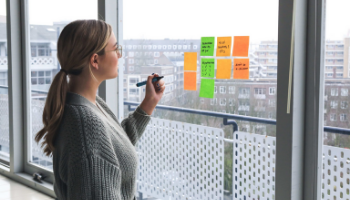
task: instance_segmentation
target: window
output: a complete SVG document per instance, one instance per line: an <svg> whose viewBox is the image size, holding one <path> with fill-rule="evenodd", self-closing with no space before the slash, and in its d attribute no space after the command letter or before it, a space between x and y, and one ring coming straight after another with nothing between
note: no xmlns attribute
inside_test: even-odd
<svg viewBox="0 0 350 200"><path fill-rule="evenodd" d="M129 71L134 71L134 66L132 65L129 66Z"/></svg>
<svg viewBox="0 0 350 200"><path fill-rule="evenodd" d="M229 86L229 94L235 94L235 87L233 86Z"/></svg>
<svg viewBox="0 0 350 200"><path fill-rule="evenodd" d="M193 49L197 49L197 45L193 45Z"/></svg>
<svg viewBox="0 0 350 200"><path fill-rule="evenodd" d="M221 98L220 101L220 106L225 106L226 104L226 98Z"/></svg>
<svg viewBox="0 0 350 200"><path fill-rule="evenodd" d="M139 95L139 88L130 88L129 91L129 95Z"/></svg>
<svg viewBox="0 0 350 200"><path fill-rule="evenodd" d="M331 114L330 115L330 121L336 121L336 120L337 116L336 118L337 115L333 113Z"/></svg>
<svg viewBox="0 0 350 200"><path fill-rule="evenodd" d="M341 96L348 96L348 88L341 88Z"/></svg>
<svg viewBox="0 0 350 200"><path fill-rule="evenodd" d="M231 99L230 97L229 102L229 106L233 106L234 104L234 99Z"/></svg>
<svg viewBox="0 0 350 200"><path fill-rule="evenodd" d="M38 85L42 85L46 84L50 85L52 80L51 71L32 71L31 74L32 75L31 78L32 88L39 89L43 87L41 86L35 86Z"/></svg>
<svg viewBox="0 0 350 200"><path fill-rule="evenodd" d="M134 59L128 59L129 63L130 64L134 64Z"/></svg>
<svg viewBox="0 0 350 200"><path fill-rule="evenodd" d="M158 59L154 59L154 64L158 64Z"/></svg>
<svg viewBox="0 0 350 200"><path fill-rule="evenodd" d="M333 109L336 109L338 106L338 101L331 101L330 103L330 107Z"/></svg>
<svg viewBox="0 0 350 200"><path fill-rule="evenodd" d="M172 46L170 45L168 45L168 49L171 50L172 48Z"/></svg>
<svg viewBox="0 0 350 200"><path fill-rule="evenodd" d="M268 101L268 105L271 107L276 107L276 100L274 99L269 99Z"/></svg>
<svg viewBox="0 0 350 200"><path fill-rule="evenodd" d="M222 94L226 94L226 86L220 86L220 93Z"/></svg>
<svg viewBox="0 0 350 200"><path fill-rule="evenodd" d="M214 86L214 93L217 93L217 86Z"/></svg>
<svg viewBox="0 0 350 200"><path fill-rule="evenodd" d="M340 121L347 121L347 114L340 114Z"/></svg>
<svg viewBox="0 0 350 200"><path fill-rule="evenodd" d="M167 48L167 46L165 45L163 45L163 50L166 50Z"/></svg>
<svg viewBox="0 0 350 200"><path fill-rule="evenodd" d="M331 96L338 96L338 88L331 88Z"/></svg>
<svg viewBox="0 0 350 200"><path fill-rule="evenodd" d="M255 88L254 92L255 90L255 94L259 94L257 95L261 94L265 94L265 89L263 88Z"/></svg>
<svg viewBox="0 0 350 200"><path fill-rule="evenodd" d="M347 109L348 107L348 101L341 101L341 109Z"/></svg>
<svg viewBox="0 0 350 200"><path fill-rule="evenodd" d="M210 99L210 105L217 105L217 98L213 98L215 99Z"/></svg>
<svg viewBox="0 0 350 200"><path fill-rule="evenodd" d="M154 52L154 57L159 57L160 55L160 53L158 52Z"/></svg>
<svg viewBox="0 0 350 200"><path fill-rule="evenodd" d="M139 82L139 78L130 77L129 80L129 85L134 85Z"/></svg>
<svg viewBox="0 0 350 200"><path fill-rule="evenodd" d="M270 87L269 90L269 95L275 95L276 93L276 88L274 87Z"/></svg>

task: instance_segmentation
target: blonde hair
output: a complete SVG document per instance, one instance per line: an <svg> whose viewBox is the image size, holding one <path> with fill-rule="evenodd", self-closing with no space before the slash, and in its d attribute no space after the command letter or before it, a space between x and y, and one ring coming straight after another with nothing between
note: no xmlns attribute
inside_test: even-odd
<svg viewBox="0 0 350 200"><path fill-rule="evenodd" d="M69 74L78 75L82 72L84 67L89 67L90 73L96 81L95 77L92 73L89 62L90 62L90 58L95 52L99 55L104 55L105 51L104 50L112 33L112 29L110 25L101 20L78 20L70 23L63 29L59 37L57 47L57 57L61 66L64 71L58 72L54 78L49 90L44 109L42 118L44 126L35 136L35 141L39 143L42 138L43 140L41 147L44 147L44 153L48 156L52 155L54 148L54 141L56 134L56 132L61 122L64 111L66 96L68 89L67 75L65 71Z"/></svg>

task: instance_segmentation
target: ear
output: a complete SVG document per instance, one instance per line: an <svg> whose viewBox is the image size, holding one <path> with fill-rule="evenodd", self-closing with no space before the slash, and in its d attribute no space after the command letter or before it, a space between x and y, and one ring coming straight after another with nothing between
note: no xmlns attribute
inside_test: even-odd
<svg viewBox="0 0 350 200"><path fill-rule="evenodd" d="M90 58L90 62L89 60L90 65L96 69L100 68L99 67L98 63L99 61L99 55L95 53L96 54L93 54Z"/></svg>

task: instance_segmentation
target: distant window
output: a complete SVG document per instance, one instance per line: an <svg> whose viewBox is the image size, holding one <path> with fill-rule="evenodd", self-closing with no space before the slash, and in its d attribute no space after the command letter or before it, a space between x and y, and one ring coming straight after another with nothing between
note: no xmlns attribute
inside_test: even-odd
<svg viewBox="0 0 350 200"><path fill-rule="evenodd" d="M276 107L276 100L274 99L269 99L268 103L270 107Z"/></svg>
<svg viewBox="0 0 350 200"><path fill-rule="evenodd" d="M341 109L347 109L348 107L348 101L341 101Z"/></svg>
<svg viewBox="0 0 350 200"><path fill-rule="evenodd" d="M270 87L269 90L269 95L275 95L276 93L276 88L274 87Z"/></svg>
<svg viewBox="0 0 350 200"><path fill-rule="evenodd" d="M162 45L158 45L158 49L161 49L162 47Z"/></svg>
<svg viewBox="0 0 350 200"><path fill-rule="evenodd" d="M220 86L220 93L225 94L226 94L226 86Z"/></svg>
<svg viewBox="0 0 350 200"><path fill-rule="evenodd" d="M132 65L130 66L129 67L129 71L134 71L134 66Z"/></svg>
<svg viewBox="0 0 350 200"><path fill-rule="evenodd" d="M197 45L193 45L193 49L197 49Z"/></svg>
<svg viewBox="0 0 350 200"><path fill-rule="evenodd" d="M254 88L255 94L265 94L266 92L265 93L265 88L255 88L255 90Z"/></svg>
<svg viewBox="0 0 350 200"><path fill-rule="evenodd" d="M348 88L341 88L341 96L348 96Z"/></svg>
<svg viewBox="0 0 350 200"><path fill-rule="evenodd" d="M220 106L225 106L226 104L226 98L221 98L220 101Z"/></svg>
<svg viewBox="0 0 350 200"><path fill-rule="evenodd" d="M234 104L234 99L229 99L229 106L233 106Z"/></svg>
<svg viewBox="0 0 350 200"><path fill-rule="evenodd" d="M158 52L154 52L154 57L159 57L160 55L160 53Z"/></svg>
<svg viewBox="0 0 350 200"><path fill-rule="evenodd" d="M235 94L235 86L229 86L229 94Z"/></svg>
<svg viewBox="0 0 350 200"><path fill-rule="evenodd" d="M331 96L338 96L338 88L331 88Z"/></svg>
<svg viewBox="0 0 350 200"><path fill-rule="evenodd" d="M336 109L338 106L338 101L330 101L330 106L332 109Z"/></svg>
<svg viewBox="0 0 350 200"><path fill-rule="evenodd" d="M129 64L134 64L134 59L128 59Z"/></svg>
<svg viewBox="0 0 350 200"><path fill-rule="evenodd" d="M215 99L210 99L210 105L217 105L217 98L213 98Z"/></svg>
<svg viewBox="0 0 350 200"><path fill-rule="evenodd" d="M173 49L176 50L177 49L177 45L173 45Z"/></svg>
<svg viewBox="0 0 350 200"><path fill-rule="evenodd" d="M153 45L153 49L156 49L158 47L155 45Z"/></svg>
<svg viewBox="0 0 350 200"><path fill-rule="evenodd" d="M214 93L217 93L217 86L214 86Z"/></svg>
<svg viewBox="0 0 350 200"><path fill-rule="evenodd" d="M182 49L182 45L178 45L178 48L179 50Z"/></svg>
<svg viewBox="0 0 350 200"><path fill-rule="evenodd" d="M154 59L154 64L158 64L158 59Z"/></svg>
<svg viewBox="0 0 350 200"><path fill-rule="evenodd" d="M347 114L340 114L340 121L347 121Z"/></svg>
<svg viewBox="0 0 350 200"><path fill-rule="evenodd" d="M336 121L337 119L336 114L330 114L330 121Z"/></svg>
<svg viewBox="0 0 350 200"><path fill-rule="evenodd" d="M168 48L167 47L166 45L163 45L163 48L164 50Z"/></svg>

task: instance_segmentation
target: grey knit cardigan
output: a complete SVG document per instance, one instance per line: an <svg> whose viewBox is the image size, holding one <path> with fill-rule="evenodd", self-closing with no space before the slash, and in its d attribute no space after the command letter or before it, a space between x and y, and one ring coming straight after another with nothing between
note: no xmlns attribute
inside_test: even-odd
<svg viewBox="0 0 350 200"><path fill-rule="evenodd" d="M54 140L53 162L54 178L54 190L58 200L130 200L134 199L136 187L136 177L138 161L136 151L134 146L144 131L150 119L141 108L137 108L136 112L131 114L120 123L104 101L100 97L96 96L96 102L102 110L84 97L75 93L68 92L62 121L58 129L57 135Z"/></svg>

